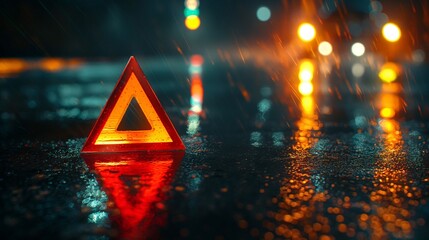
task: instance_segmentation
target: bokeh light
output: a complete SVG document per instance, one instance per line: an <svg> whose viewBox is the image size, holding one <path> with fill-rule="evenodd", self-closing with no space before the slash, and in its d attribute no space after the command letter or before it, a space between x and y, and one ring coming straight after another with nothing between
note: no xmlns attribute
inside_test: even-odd
<svg viewBox="0 0 429 240"><path fill-rule="evenodd" d="M308 116L309 116L313 115L314 109L314 100L312 96L303 96L301 99L301 104L303 109L303 113L304 113Z"/></svg>
<svg viewBox="0 0 429 240"><path fill-rule="evenodd" d="M363 76L365 72L365 66L363 64L359 63L354 63L352 66L351 71L354 77L359 78Z"/></svg>
<svg viewBox="0 0 429 240"><path fill-rule="evenodd" d="M185 17L188 17L193 15L198 16L199 16L199 9L193 9L185 8L184 13Z"/></svg>
<svg viewBox="0 0 429 240"><path fill-rule="evenodd" d="M377 1L371 1L370 4L370 12L381 12L383 10L383 6L382 6L381 2Z"/></svg>
<svg viewBox="0 0 429 240"><path fill-rule="evenodd" d="M190 102L191 106L190 110L195 113L201 113L202 109L203 96L204 92L203 88L202 83L201 77L198 75L194 75L193 77L192 75L191 86L191 100Z"/></svg>
<svg viewBox="0 0 429 240"><path fill-rule="evenodd" d="M314 72L314 65L311 60L305 59L301 61L300 64L299 70L301 71L306 70L311 71L309 72Z"/></svg>
<svg viewBox="0 0 429 240"><path fill-rule="evenodd" d="M191 16L186 17L185 22L185 26L190 30L195 30L199 28L201 23L199 17L195 15L191 15Z"/></svg>
<svg viewBox="0 0 429 240"><path fill-rule="evenodd" d="M262 21L263 22L268 21L271 17L271 12L269 8L264 6L260 7L259 7L256 13L258 20Z"/></svg>
<svg viewBox="0 0 429 240"><path fill-rule="evenodd" d="M309 82L313 79L314 67L313 63L309 60L302 60L299 67L299 72L298 77L301 82Z"/></svg>
<svg viewBox="0 0 429 240"><path fill-rule="evenodd" d="M198 8L199 6L199 0L185 0L185 7L190 10L194 10Z"/></svg>
<svg viewBox="0 0 429 240"><path fill-rule="evenodd" d="M382 130L386 133L392 133L398 130L399 129L398 122L392 119L384 119L380 121L379 120L379 124Z"/></svg>
<svg viewBox="0 0 429 240"><path fill-rule="evenodd" d="M370 18L374 23L377 27L378 28L382 28L389 20L389 16L388 18L387 14L380 12L376 12L378 13L372 13L370 14Z"/></svg>
<svg viewBox="0 0 429 240"><path fill-rule="evenodd" d="M424 50L420 49L418 49L414 51L413 50L412 57L413 62L418 63L422 63L425 59L425 54Z"/></svg>
<svg viewBox="0 0 429 240"><path fill-rule="evenodd" d="M312 24L308 23L302 23L298 28L298 35L301 40L305 42L308 42L314 39L316 35L316 31L314 26Z"/></svg>
<svg viewBox="0 0 429 240"><path fill-rule="evenodd" d="M380 110L380 116L383 118L392 118L394 117L396 113L394 109L389 107L385 107Z"/></svg>
<svg viewBox="0 0 429 240"><path fill-rule="evenodd" d="M331 54L333 50L332 46L329 42L325 41L324 41L319 44L318 49L319 53L324 56L327 56Z"/></svg>
<svg viewBox="0 0 429 240"><path fill-rule="evenodd" d="M390 83L396 80L400 70L398 66L396 64L392 63L387 63L382 66L380 71L378 75L379 77L383 82Z"/></svg>
<svg viewBox="0 0 429 240"><path fill-rule="evenodd" d="M59 71L65 67L65 61L59 58L46 58L42 60L41 59L40 65L41 69L42 69L49 72L54 72Z"/></svg>
<svg viewBox="0 0 429 240"><path fill-rule="evenodd" d="M313 72L309 71L308 69L304 69L299 72L299 80L303 82L308 82L312 80L313 76Z"/></svg>
<svg viewBox="0 0 429 240"><path fill-rule="evenodd" d="M392 69L382 69L379 74L380 79L385 82L392 82L396 80L397 76L396 72Z"/></svg>
<svg viewBox="0 0 429 240"><path fill-rule="evenodd" d="M203 64L204 60L204 59L201 55L197 54L193 55L192 55L190 59L191 66L192 65L197 66L201 66Z"/></svg>
<svg viewBox="0 0 429 240"><path fill-rule="evenodd" d="M313 84L310 82L301 82L299 85L298 89L301 94L305 96L307 96L313 93Z"/></svg>
<svg viewBox="0 0 429 240"><path fill-rule="evenodd" d="M352 54L358 57L362 56L363 54L364 56L365 51L365 47L362 43L358 42L357 42L352 45L351 50Z"/></svg>
<svg viewBox="0 0 429 240"><path fill-rule="evenodd" d="M0 59L0 76L9 76L7 75L18 73L23 71L26 67L26 63L24 60L18 59Z"/></svg>
<svg viewBox="0 0 429 240"><path fill-rule="evenodd" d="M192 55L190 59L189 74L194 75L201 75L202 73L202 65L204 61L204 59L201 55L195 54L196 55Z"/></svg>
<svg viewBox="0 0 429 240"><path fill-rule="evenodd" d="M382 34L385 39L390 42L396 42L400 39L401 35L401 31L399 27L396 24L392 23L387 23L383 26L382 30Z"/></svg>

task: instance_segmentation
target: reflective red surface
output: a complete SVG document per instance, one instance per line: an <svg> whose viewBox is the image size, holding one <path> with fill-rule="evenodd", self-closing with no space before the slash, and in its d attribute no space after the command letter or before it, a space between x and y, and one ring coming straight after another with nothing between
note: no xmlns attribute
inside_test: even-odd
<svg viewBox="0 0 429 240"><path fill-rule="evenodd" d="M88 166L98 177L99 182L109 199L108 205L109 217L112 223L118 231L117 237L126 239L157 238L159 228L165 225L167 214L167 210L162 202L167 198L166 193L169 189L169 185L184 155L184 152L160 152L155 154L92 154L83 156Z"/></svg>

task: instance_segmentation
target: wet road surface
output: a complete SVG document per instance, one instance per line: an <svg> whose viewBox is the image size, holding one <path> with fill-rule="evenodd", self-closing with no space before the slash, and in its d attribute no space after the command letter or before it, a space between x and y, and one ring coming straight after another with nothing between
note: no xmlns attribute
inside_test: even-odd
<svg viewBox="0 0 429 240"><path fill-rule="evenodd" d="M249 238L264 239L289 238L296 239L393 239L397 238L424 239L428 233L429 210L427 202L429 196L428 141L429 85L426 80L429 73L425 64L397 63L402 69L394 83L382 83L378 77L379 65L366 62L343 61L340 66L313 59L312 91L304 86L300 90L300 75L303 59L287 65L263 57L244 58L238 54L218 53L191 57L137 58L157 95L187 147L185 154L146 154L98 155L82 158L79 151L126 64L126 58L115 61L84 61L53 71L33 70L0 78L1 116L1 231L6 238L82 238L245 239Z"/></svg>

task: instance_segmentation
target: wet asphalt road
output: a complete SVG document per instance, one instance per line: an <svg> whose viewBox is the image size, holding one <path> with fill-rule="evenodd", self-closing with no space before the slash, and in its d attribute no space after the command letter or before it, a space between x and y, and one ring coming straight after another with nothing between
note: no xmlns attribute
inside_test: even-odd
<svg viewBox="0 0 429 240"><path fill-rule="evenodd" d="M115 61L82 62L79 66L55 72L31 71L14 76L6 76L0 80L1 114L1 226L2 235L7 238L100 239L110 238L217 239L277 238L338 239L348 238L365 239L425 239L428 233L429 209L427 202L429 195L428 148L429 84L425 82L429 73L425 64L401 63L403 70L394 84L382 84L378 78L376 67L364 65L366 70L362 77L353 77L350 70L353 62L344 62L340 67L332 66L328 73L318 69L314 78L314 93L304 97L298 92L297 64L284 65L264 59L242 59L223 54L205 54L201 78L203 91L192 89L196 81L190 60L185 57L146 58L137 57L153 88L187 147L185 155L102 155L84 159L80 155L80 149L126 63L126 58ZM383 117L380 111L386 107L395 109L394 116ZM196 93L198 102L191 100ZM325 66L317 61L316 67Z"/></svg>

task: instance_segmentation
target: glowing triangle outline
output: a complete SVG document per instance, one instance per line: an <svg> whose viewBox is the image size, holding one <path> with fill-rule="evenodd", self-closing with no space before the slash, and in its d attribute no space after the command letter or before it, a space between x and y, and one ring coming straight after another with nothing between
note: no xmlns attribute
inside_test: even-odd
<svg viewBox="0 0 429 240"><path fill-rule="evenodd" d="M166 150L184 150L185 146L179 136L152 89L143 72L134 57L132 56L126 66L118 82L95 124L87 140L82 149L82 153L111 152L147 151ZM117 128L125 113L133 97L135 97L152 128L151 130L132 131L118 131ZM98 141L101 135L102 139ZM115 119L112 119L112 114Z"/></svg>
<svg viewBox="0 0 429 240"><path fill-rule="evenodd" d="M172 142L171 138L155 110L146 94L140 85L134 73L131 73L130 77L125 85L121 95L117 100L112 109L108 118L95 142L95 145L116 144L123 144L145 142L157 143L168 142ZM117 129L125 114L133 98L135 98L144 114L148 120L151 126L151 130L141 130L137 131L133 130L125 131L118 131ZM141 106L145 106L144 110Z"/></svg>

